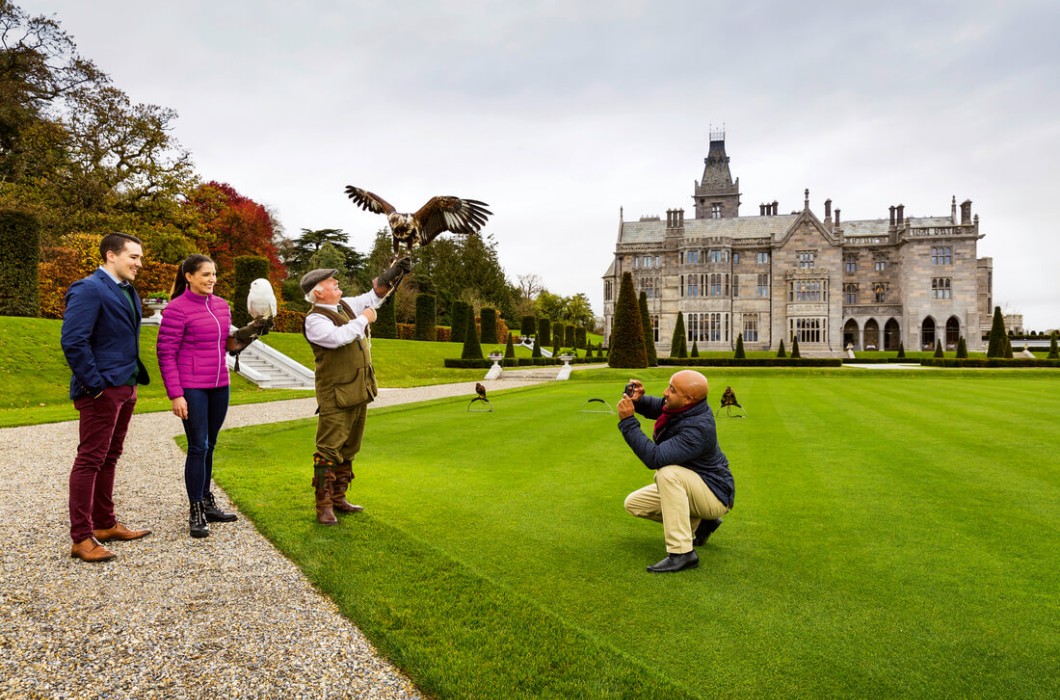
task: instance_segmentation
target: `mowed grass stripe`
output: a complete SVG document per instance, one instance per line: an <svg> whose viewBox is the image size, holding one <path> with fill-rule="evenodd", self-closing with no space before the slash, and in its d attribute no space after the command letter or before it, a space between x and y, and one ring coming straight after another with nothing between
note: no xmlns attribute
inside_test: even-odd
<svg viewBox="0 0 1060 700"><path fill-rule="evenodd" d="M416 642L380 623L369 632L422 684L445 696L499 697L526 687L524 677L504 672L520 658L487 640L517 636L532 650L538 695L569 690L566 663L601 695L614 694L613 680L627 672L544 652L572 634L700 696L723 694L824 694L884 696L999 695L1033 696L1058 688L1051 660L1057 657L1057 504L1054 466L1043 458L1060 446L1045 417L1060 412L1056 379L1015 373L1003 378L921 372L710 371L715 404L725 384L732 384L751 418L718 420L721 440L737 475L737 507L704 551L701 569L673 577L647 576L642 568L663 554L659 526L631 518L621 509L623 496L651 479L621 441L612 416L577 412L587 397L604 396L613 404L622 384L620 372L492 397L494 413L469 415L462 400L371 414L354 490L369 509L371 520L432 560L494 586L507 605L545 610L567 631L528 625L520 610L475 617L466 634L448 635L445 593L432 588L432 566L370 556L375 544L338 545L362 530L354 519L320 536L312 520L307 467L299 466L291 502L277 502L284 460L307 465L313 427L306 423L281 439L271 429L226 434L223 449L258 443L268 444L263 465L243 468L272 484L254 521L283 517L305 534L280 547L296 560L314 559L318 537L328 538L356 579L318 563L330 594L358 599L354 620L403 604L441 619L418 628ZM1043 396L999 422L985 396ZM671 370L638 372L657 393ZM243 488L218 467L224 485L244 507Z"/></svg>

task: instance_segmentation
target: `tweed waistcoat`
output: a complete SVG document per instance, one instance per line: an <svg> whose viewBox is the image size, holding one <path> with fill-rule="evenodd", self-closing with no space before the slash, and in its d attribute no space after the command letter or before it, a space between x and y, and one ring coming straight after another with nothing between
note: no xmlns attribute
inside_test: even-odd
<svg viewBox="0 0 1060 700"><path fill-rule="evenodd" d="M310 343L315 359L315 390L321 414L349 409L356 405L372 401L378 393L368 342L363 338L359 338L334 350ZM337 326L346 325L354 314L345 302L341 302L349 317L345 317L330 309L315 306L307 315L316 313L325 316Z"/></svg>

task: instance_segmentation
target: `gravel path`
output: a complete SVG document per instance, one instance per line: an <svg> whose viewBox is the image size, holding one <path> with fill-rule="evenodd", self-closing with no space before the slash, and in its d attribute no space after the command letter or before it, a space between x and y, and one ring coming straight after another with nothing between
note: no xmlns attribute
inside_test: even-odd
<svg viewBox="0 0 1060 700"><path fill-rule="evenodd" d="M77 422L0 429L0 519L3 547L0 557L0 698L420 698L411 681L378 655L359 630L242 516L238 522L211 525L214 535L196 541L187 534L187 507L182 474L183 454L172 439L183 432L179 420L168 413L134 415L118 469L115 497L120 520L131 527L149 527L155 532L142 541L109 543L118 559L89 565L69 557L68 478L77 443ZM230 407L225 428L313 417L314 398ZM474 396L474 382L409 389L383 389L372 408L450 396ZM510 379L485 383L490 391L536 383ZM223 508L233 510L224 491L212 489ZM307 515L311 510L311 493L306 493Z"/></svg>

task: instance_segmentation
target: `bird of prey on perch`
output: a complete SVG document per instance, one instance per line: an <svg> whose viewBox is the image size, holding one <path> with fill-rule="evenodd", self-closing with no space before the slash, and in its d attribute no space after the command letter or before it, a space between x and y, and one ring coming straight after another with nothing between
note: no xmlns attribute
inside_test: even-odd
<svg viewBox="0 0 1060 700"><path fill-rule="evenodd" d="M461 234L477 233L492 213L487 208L488 204L477 200L463 199L453 196L434 196L417 211L411 214L398 212L393 206L374 193L348 185L345 190L348 197L358 206L369 212L386 215L392 232L394 252L396 256L403 244L408 253L429 243L436 237L446 231Z"/></svg>
<svg viewBox="0 0 1060 700"><path fill-rule="evenodd" d="M478 396L482 400L487 400L486 393L486 389L482 383L476 383L475 390Z"/></svg>

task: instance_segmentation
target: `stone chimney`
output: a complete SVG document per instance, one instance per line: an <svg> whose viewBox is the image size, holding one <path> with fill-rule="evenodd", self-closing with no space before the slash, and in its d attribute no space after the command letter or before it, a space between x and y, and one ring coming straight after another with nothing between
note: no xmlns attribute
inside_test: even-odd
<svg viewBox="0 0 1060 700"><path fill-rule="evenodd" d="M834 214L835 218L834 227L835 229L839 229L841 224L840 213L840 209L836 207Z"/></svg>
<svg viewBox="0 0 1060 700"><path fill-rule="evenodd" d="M889 225L891 229L895 228L896 224L896 207L892 205L889 208L890 217L889 221Z"/></svg>
<svg viewBox="0 0 1060 700"><path fill-rule="evenodd" d="M957 224L957 207L955 195L953 195L951 203L951 224Z"/></svg>
<svg viewBox="0 0 1060 700"><path fill-rule="evenodd" d="M771 205L772 215L776 216L778 213L778 208L779 204L777 200L774 200Z"/></svg>
<svg viewBox="0 0 1060 700"><path fill-rule="evenodd" d="M832 199L826 199L824 205L824 219L830 219L832 215Z"/></svg>
<svg viewBox="0 0 1060 700"><path fill-rule="evenodd" d="M766 205L764 204L760 204L760 216L765 216L765 209Z"/></svg>
<svg viewBox="0 0 1060 700"><path fill-rule="evenodd" d="M904 206L905 205L901 204L897 206L897 226L902 227L904 224Z"/></svg>
<svg viewBox="0 0 1060 700"><path fill-rule="evenodd" d="M966 225L971 224L971 210L972 204L971 200L965 200L961 205L961 224Z"/></svg>

